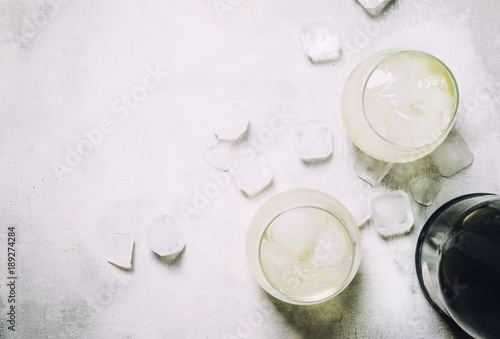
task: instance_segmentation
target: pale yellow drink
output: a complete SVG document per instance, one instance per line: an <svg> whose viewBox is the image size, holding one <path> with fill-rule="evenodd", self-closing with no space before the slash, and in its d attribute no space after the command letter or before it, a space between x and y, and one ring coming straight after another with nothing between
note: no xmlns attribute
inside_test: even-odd
<svg viewBox="0 0 500 339"><path fill-rule="evenodd" d="M341 106L342 116L345 127L351 139L359 148L372 157L389 162L408 162L422 157L433 151L445 138L454 124L458 103L458 89L452 73L440 60L427 53L416 51L390 49L376 53L362 61L351 74L344 87Z"/></svg>
<svg viewBox="0 0 500 339"><path fill-rule="evenodd" d="M255 215L248 230L246 243L247 259L251 272L259 284L269 293L279 299L293 304L312 304L332 298L343 290L353 278L359 265L361 255L359 231L350 213L335 199L318 191L304 189L288 191L275 196L263 205Z"/></svg>

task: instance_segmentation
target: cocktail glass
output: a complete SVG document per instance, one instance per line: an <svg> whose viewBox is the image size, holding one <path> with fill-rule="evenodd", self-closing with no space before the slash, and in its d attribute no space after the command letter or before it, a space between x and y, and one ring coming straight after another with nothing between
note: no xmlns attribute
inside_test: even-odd
<svg viewBox="0 0 500 339"><path fill-rule="evenodd" d="M341 102L341 112L344 125L352 141L364 152L372 157L386 162L397 163L413 161L428 154L438 147L451 130L455 122L459 99L458 88L454 76L443 62L430 54L419 51L393 48L380 51L366 58L353 70L344 86Z"/></svg>
<svg viewBox="0 0 500 339"><path fill-rule="evenodd" d="M354 277L360 264L361 254L360 234L353 217L341 203L327 194L312 189L294 189L274 196L261 206L252 219L246 237L246 253L248 265L254 278L266 292L278 299L289 303L305 305L319 303L332 298L344 290Z"/></svg>

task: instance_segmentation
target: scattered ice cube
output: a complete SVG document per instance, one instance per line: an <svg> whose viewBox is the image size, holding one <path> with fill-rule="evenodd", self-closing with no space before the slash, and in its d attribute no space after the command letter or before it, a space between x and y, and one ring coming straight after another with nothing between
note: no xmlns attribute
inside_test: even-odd
<svg viewBox="0 0 500 339"><path fill-rule="evenodd" d="M354 168L358 176L359 177L373 186L377 185L388 173L392 167L394 163L387 163L371 157L359 149L354 164Z"/></svg>
<svg viewBox="0 0 500 339"><path fill-rule="evenodd" d="M414 222L414 219L408 194L399 190L393 192L382 194L372 199L371 206L375 228L382 236L387 237L408 232L411 228Z"/></svg>
<svg viewBox="0 0 500 339"><path fill-rule="evenodd" d="M206 148L205 157L206 162L220 170L227 171L227 165L233 155L237 152L238 148L237 146L230 142L215 139L213 143Z"/></svg>
<svg viewBox="0 0 500 339"><path fill-rule="evenodd" d="M174 255L179 253L184 249L186 244L184 236L172 218L168 215L164 214L152 220L150 224L147 226L146 235L148 245L151 250L160 256Z"/></svg>
<svg viewBox="0 0 500 339"><path fill-rule="evenodd" d="M114 233L110 247L108 250L108 262L125 269L132 269L132 258L134 245L134 241L131 235L126 233Z"/></svg>
<svg viewBox="0 0 500 339"><path fill-rule="evenodd" d="M365 10L366 12L372 16L376 16L379 15L392 0L357 0Z"/></svg>
<svg viewBox="0 0 500 339"><path fill-rule="evenodd" d="M252 148L244 148L231 157L231 159L228 164L228 170L240 190L250 197L255 195L271 184L273 176L273 174L269 167L267 162L263 157L259 155L256 149Z"/></svg>
<svg viewBox="0 0 500 339"><path fill-rule="evenodd" d="M248 127L249 121L249 115L247 111L241 106L233 102L223 113L218 120L216 127L215 134L219 139L224 140L236 140L242 136L246 131Z"/></svg>
<svg viewBox="0 0 500 339"><path fill-rule="evenodd" d="M412 196L414 200L418 203L423 205L430 206L441 189L441 179L439 175L434 173L432 173L413 178L410 182L410 187L412 192Z"/></svg>
<svg viewBox="0 0 500 339"><path fill-rule="evenodd" d="M339 37L333 20L329 17L325 17L320 19L314 20L305 24L302 29L302 39L303 47L305 52L313 62L321 62L333 60L339 57L341 45Z"/></svg>
<svg viewBox="0 0 500 339"><path fill-rule="evenodd" d="M311 257L315 249L316 244L321 228L322 219L318 218L318 211L310 208L296 208L280 215L274 220L266 233L266 237L270 240L286 248L293 253L300 260L305 260Z"/></svg>
<svg viewBox="0 0 500 339"><path fill-rule="evenodd" d="M296 139L299 156L305 161L320 160L328 158L332 152L332 132L328 123L324 120L318 120L313 120L303 121L297 124L296 129Z"/></svg>
<svg viewBox="0 0 500 339"><path fill-rule="evenodd" d="M452 131L437 149L431 153L431 158L441 174L446 177L450 177L471 165L473 163L474 157L471 151L463 139L458 132Z"/></svg>
<svg viewBox="0 0 500 339"><path fill-rule="evenodd" d="M363 224L372 217L369 201L365 195L360 191L351 189L343 192L338 196L338 200L348 209L354 218L358 226Z"/></svg>

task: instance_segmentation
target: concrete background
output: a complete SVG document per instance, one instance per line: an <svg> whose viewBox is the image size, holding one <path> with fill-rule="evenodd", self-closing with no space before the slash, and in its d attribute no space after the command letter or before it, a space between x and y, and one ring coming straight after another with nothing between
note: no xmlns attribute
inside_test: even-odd
<svg viewBox="0 0 500 339"><path fill-rule="evenodd" d="M500 2L484 0L396 1L378 18L370 18L355 1L291 0L95 1L15 1L0 0L0 297L0 338L467 338L461 331L434 311L422 294L414 270L414 249L423 222L439 205L461 194L475 192L500 192L498 95L500 76ZM460 107L456 127L475 155L473 166L443 181L443 187L434 204L426 208L411 202L416 221L411 234L386 241L377 234L371 221L362 227L363 257L357 277L339 297L324 304L306 307L287 305L268 296L250 277L244 255L245 231L255 210L272 195L291 188L315 188L336 196L346 189L359 189L369 198L394 189L408 190L408 180L416 174L436 171L429 158L406 165L396 165L380 185L373 187L358 179L352 167L356 151L343 129L340 116L340 95L345 79L356 64L374 51L393 46L405 46L429 52L443 60L456 75L460 90ZM212 139L216 119L230 101L246 106L252 117L245 143L258 149L274 171L273 185L255 197L246 198L232 182L227 185L217 181L217 170L204 162L205 147ZM333 130L333 155L326 162L305 165L293 148L294 124L307 116L327 119ZM314 65L304 55L300 38L302 24L324 16L333 17L344 45L338 61ZM171 213L187 239L187 248L176 261L160 259L147 248L144 230L148 223L161 213ZM106 262L104 245L112 232L129 232L135 239L133 270L126 272ZM7 237L10 224L16 226L16 332L7 330L8 294ZM284 130L267 139L261 136L275 114L286 107L295 114ZM215 183L220 189L216 195L197 204L200 192ZM97 129L104 132L90 149L87 135ZM73 155L78 148L84 155Z"/></svg>

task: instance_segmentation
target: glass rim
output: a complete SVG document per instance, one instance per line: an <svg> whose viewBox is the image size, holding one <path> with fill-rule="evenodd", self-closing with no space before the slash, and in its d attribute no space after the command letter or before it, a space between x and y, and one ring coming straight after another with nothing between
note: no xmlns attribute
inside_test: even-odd
<svg viewBox="0 0 500 339"><path fill-rule="evenodd" d="M312 304L328 300L343 291L350 281L351 276L357 259L355 244L355 238L349 229L343 221L333 213L321 207L312 205L304 205L302 206L298 206L292 207L280 212L272 218L261 233L258 246L258 252L259 266L262 273L269 285L279 294L288 299L301 304ZM261 248L263 241L263 239L268 229L278 217L292 210L298 209L300 208L312 208L320 210L330 215L338 221L346 232L350 241L350 248L352 255L349 271L345 278L340 285L335 288L321 294L317 297L294 297L285 293L275 286L268 277L262 266L261 253Z"/></svg>
<svg viewBox="0 0 500 339"><path fill-rule="evenodd" d="M394 146L406 149L416 149L425 147L430 145L449 133L451 130L455 122L459 105L459 91L457 82L453 74L446 64L438 58L431 54L421 51L409 49L404 49L394 52L392 52L383 58L375 64L363 82L362 97L362 109L365 120L373 132L382 140ZM447 125L439 135L429 141L420 144L412 145L406 145L397 143L387 139L378 133L378 132L373 126L367 116L365 106L365 93L367 85L372 75L379 67L382 64L389 59L398 55L409 53L419 54L430 58L438 62L447 72L453 82L455 94L454 107L452 114Z"/></svg>

